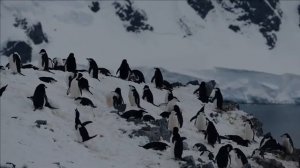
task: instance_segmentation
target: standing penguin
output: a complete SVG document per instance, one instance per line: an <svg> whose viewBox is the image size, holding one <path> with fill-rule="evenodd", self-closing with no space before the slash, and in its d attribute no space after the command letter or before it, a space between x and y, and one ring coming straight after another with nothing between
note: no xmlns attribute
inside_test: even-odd
<svg viewBox="0 0 300 168"><path fill-rule="evenodd" d="M65 62L65 71L72 72L76 72L77 69L76 60L74 56L74 53L70 53Z"/></svg>
<svg viewBox="0 0 300 168"><path fill-rule="evenodd" d="M171 100L172 100L174 96L173 95L172 90L167 90L167 92L165 98L165 103L167 103Z"/></svg>
<svg viewBox="0 0 300 168"><path fill-rule="evenodd" d="M57 109L53 107L49 104L45 89L48 88L43 84L39 84L36 88L34 92L33 96L29 97L27 97L33 101L34 108L34 112L37 109L43 109L44 105L45 106L52 109Z"/></svg>
<svg viewBox="0 0 300 168"><path fill-rule="evenodd" d="M292 154L294 150L294 147L293 142L289 134L287 133L284 134L280 136L283 138L282 145L283 149L284 148L286 153L288 154Z"/></svg>
<svg viewBox="0 0 300 168"><path fill-rule="evenodd" d="M231 167L243 168L247 163L248 165L248 160L244 153L239 149L238 148L234 148L233 150L233 154L235 162L233 163Z"/></svg>
<svg viewBox="0 0 300 168"><path fill-rule="evenodd" d="M98 79L98 66L94 59L90 58L87 58L87 59L89 62L89 71L88 69L89 75L93 78Z"/></svg>
<svg viewBox="0 0 300 168"><path fill-rule="evenodd" d="M177 159L182 160L183 146L183 140L187 138L183 137L180 136L178 127L174 127L173 132L172 142L174 145L174 157L176 161Z"/></svg>
<svg viewBox="0 0 300 168"><path fill-rule="evenodd" d="M197 94L198 94L198 99L204 103L207 103L208 102L208 98L207 94L206 85L204 81L203 80L200 84L198 89L197 89L192 93Z"/></svg>
<svg viewBox="0 0 300 168"><path fill-rule="evenodd" d="M163 77L161 72L159 68L153 68L155 69L155 73L151 80L152 83L154 79L155 81L156 88L161 89L162 89L163 85Z"/></svg>
<svg viewBox="0 0 300 168"><path fill-rule="evenodd" d="M87 121L82 123L80 120L80 114L78 110L76 108L75 111L75 129L77 130L79 127L79 132L81 136L82 140L82 142L84 142L96 137L98 135L90 136L89 135L87 129L84 127L87 125L93 122L91 121Z"/></svg>
<svg viewBox="0 0 300 168"><path fill-rule="evenodd" d="M217 102L216 101L217 109L222 110L223 109L222 105L223 107L223 97L221 92L219 88L216 88L215 90L215 94L213 98L212 97L211 102L214 102L215 98Z"/></svg>
<svg viewBox="0 0 300 168"><path fill-rule="evenodd" d="M143 94L142 99L143 99L148 102L152 104L154 104L153 99L153 95L148 85L145 85L143 89Z"/></svg>
<svg viewBox="0 0 300 168"><path fill-rule="evenodd" d="M112 107L112 105L115 109L119 109L117 108L122 106L123 104L124 106L124 101L122 95L121 90L118 86L115 90L116 91L113 91L106 95L106 102L108 107Z"/></svg>
<svg viewBox="0 0 300 168"><path fill-rule="evenodd" d="M222 146L219 150L216 156L216 160L218 167L219 168L227 168L228 164L228 162L230 158L229 152L233 149L232 145L228 144L223 146Z"/></svg>
<svg viewBox="0 0 300 168"><path fill-rule="evenodd" d="M253 141L254 139L254 134L255 136L254 132L254 128L252 123L251 120L247 119L245 124L244 137L245 135L244 139L246 140Z"/></svg>
<svg viewBox="0 0 300 168"><path fill-rule="evenodd" d="M89 92L89 93L93 95L91 91L88 89L90 88L89 83L87 79L83 77L82 73L78 73L78 77L77 78L79 87L81 90L85 90Z"/></svg>
<svg viewBox="0 0 300 168"><path fill-rule="evenodd" d="M195 126L198 130L199 131L207 130L206 129L206 118L204 110L204 106L203 106L194 117L193 116L190 120L191 123L195 118L196 120L194 124Z"/></svg>
<svg viewBox="0 0 300 168"><path fill-rule="evenodd" d="M220 144L220 138L218 133L213 123L214 122L212 122L208 120L209 121L208 124L205 135L205 140L207 137L208 143L209 144L213 147L214 147L214 145L217 141L218 140Z"/></svg>
<svg viewBox="0 0 300 168"><path fill-rule="evenodd" d="M69 86L67 93L68 96L70 93L70 97L77 98L77 97L81 97L82 93L82 89L80 89L78 81L78 74L75 73L73 77L70 81Z"/></svg>
<svg viewBox="0 0 300 168"><path fill-rule="evenodd" d="M136 106L140 108L142 108L140 105L140 98L138 93L135 87L131 85L128 86L130 87L128 96L129 100L131 106Z"/></svg>
<svg viewBox="0 0 300 168"><path fill-rule="evenodd" d="M126 59L123 59L121 64L116 73L117 75L119 71L120 74L119 77L124 80L127 80L129 76L131 70L128 64Z"/></svg>
<svg viewBox="0 0 300 168"><path fill-rule="evenodd" d="M173 131L173 130L175 127L180 128L181 128L183 124L183 120L182 115L178 106L176 104L174 107L174 111L172 111L169 117L168 124L168 130Z"/></svg>
<svg viewBox="0 0 300 168"><path fill-rule="evenodd" d="M10 55L9 60L9 68L13 74L17 74L18 73L24 76L25 76L25 75L21 73L21 67L22 67L20 55L16 52L14 52L14 53Z"/></svg>
<svg viewBox="0 0 300 168"><path fill-rule="evenodd" d="M49 58L47 53L45 49L41 49L39 53L41 57L40 60L39 69L45 71L49 71Z"/></svg>

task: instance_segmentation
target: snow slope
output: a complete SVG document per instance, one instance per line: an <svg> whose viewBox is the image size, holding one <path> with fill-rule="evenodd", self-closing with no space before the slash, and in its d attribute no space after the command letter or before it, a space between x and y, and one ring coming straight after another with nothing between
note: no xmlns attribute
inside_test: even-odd
<svg viewBox="0 0 300 168"><path fill-rule="evenodd" d="M190 7L186 1L132 1L134 8L144 11L147 18L147 23L154 27L154 32L146 31L139 33L127 33L122 22L115 13L116 11L112 3L115 1L100 1L100 11L94 13L89 9L90 1L1 1L1 48L3 48L9 40L20 40L28 42L33 48L32 55L34 61L40 48L46 48L50 57L66 57L70 52L74 52L80 62L84 61L85 57L94 57L100 65L106 65L113 69L117 68L117 62L126 57L132 66L158 66L174 71L184 71L206 69L210 69L214 67L220 67L252 70L280 74L289 73L300 74L300 61L299 54L300 30L298 26L298 18L297 8L299 2L282 0L278 4L282 12L280 31L277 32L277 45L272 51L265 44L265 40L259 32L257 25L249 24L242 22L237 22L235 14L228 12L216 1L212 1L215 8L208 12L207 16L203 19ZM29 24L40 21L50 42L38 45L33 45L31 40L25 35L24 31L13 26L16 18L26 18ZM227 28L231 24L236 24L242 26L243 30L238 34ZM192 32L192 36L186 36L187 32ZM240 10L236 9L235 13L240 14Z"/></svg>
<svg viewBox="0 0 300 168"><path fill-rule="evenodd" d="M105 95L117 87L121 87L123 97L125 102L128 106L127 110L135 108L129 106L128 99L128 92L129 84L134 85L141 95L144 84L138 84L111 77L107 77L101 76L100 82L89 77L87 73L83 75L88 79L92 88L93 96L84 91L83 96L89 97L95 104L97 108L93 109L89 107L85 107L75 104L74 100L66 95L67 87L65 80L67 73L58 71L53 74L46 72L30 70L23 70L23 74L27 76L13 75L8 71L1 71L1 86L8 84L8 86L1 98L1 160L0 164L4 165L8 162L12 162L19 167L26 165L31 168L39 168L70 167L74 168L89 167L177 167L182 163L173 160L171 153L170 148L163 152L159 152L151 150L146 150L138 146L145 144L150 141L145 137L134 137L130 138L129 135L133 130L141 128L144 124L136 125L121 118L116 114L111 112L113 109L106 107L106 102ZM195 89L189 86L180 88L174 90L174 94L181 102L178 104L182 111L184 120L183 127L180 131L181 136L187 137L187 142L189 149L183 152L183 156L192 155L195 159L199 158L199 152L192 150L192 146L196 143L203 143L215 155L220 147L230 142L224 141L213 148L204 140L204 135L198 132L194 126L189 121L202 106L198 99L192 93ZM248 115L242 111L230 111L216 118L217 122L216 127L220 135L231 134L241 135L243 122L241 117ZM53 110L46 108L34 111L32 103L27 97L32 95L37 85L44 82L39 81L38 77L47 76L52 77L59 82L47 84L46 93L51 104L59 109ZM74 128L75 109L77 108L81 113L81 121L91 120L93 123L87 126L90 135L98 134L96 138L84 143L78 143L81 139ZM165 109L162 107L158 108L142 100L141 105L153 116L159 120L159 114ZM158 104L164 101L166 91L162 91L154 88L153 84L148 84L155 98L154 102ZM241 149L249 157L253 150L258 147L259 143L254 143L248 148L236 145L234 142L232 145ZM47 125L37 128L34 122L37 120L47 120ZM205 112L210 120L209 114L213 112L213 104L208 104ZM296 167L297 163L282 161L285 167ZM255 162L249 160L253 167L259 167ZM202 156L201 159L208 163L208 158ZM267 155L266 158L274 158L274 155ZM258 142L261 139L256 136ZM147 80L151 77L146 76Z"/></svg>

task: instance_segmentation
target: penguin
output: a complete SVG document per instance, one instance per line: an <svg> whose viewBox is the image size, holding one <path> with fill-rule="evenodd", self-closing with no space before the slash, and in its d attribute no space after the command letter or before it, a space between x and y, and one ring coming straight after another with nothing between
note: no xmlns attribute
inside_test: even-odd
<svg viewBox="0 0 300 168"><path fill-rule="evenodd" d="M58 81L51 77L39 77L40 80L47 83L53 83Z"/></svg>
<svg viewBox="0 0 300 168"><path fill-rule="evenodd" d="M76 72L77 69L76 60L74 56L74 53L70 53L65 62L65 71L72 72Z"/></svg>
<svg viewBox="0 0 300 168"><path fill-rule="evenodd" d="M22 67L20 68L25 69L31 69L38 70L39 68L35 66L34 66L31 64L25 64L27 65L22 65Z"/></svg>
<svg viewBox="0 0 300 168"><path fill-rule="evenodd" d="M265 134L260 143L260 149L265 143L266 142L270 139L274 139L273 138L270 132L269 132Z"/></svg>
<svg viewBox="0 0 300 168"><path fill-rule="evenodd" d="M139 84L141 83L145 83L145 79L143 73L141 71L134 69L136 70L131 70L130 73L129 77L129 81L132 81Z"/></svg>
<svg viewBox="0 0 300 168"><path fill-rule="evenodd" d="M261 151L266 152L281 151L283 150L283 147L278 143L277 142L271 135L270 137L266 138L268 139L265 139L263 143L261 141L262 146L258 149Z"/></svg>
<svg viewBox="0 0 300 168"><path fill-rule="evenodd" d="M222 110L223 110L223 97L221 92L219 88L217 88L216 87L214 96L210 101L210 102L214 102L215 99L216 101L217 109Z"/></svg>
<svg viewBox="0 0 300 168"><path fill-rule="evenodd" d="M127 80L129 76L131 70L128 64L126 59L123 59L121 64L116 73L116 74L120 73L119 75L119 79L120 78L124 80Z"/></svg>
<svg viewBox="0 0 300 168"><path fill-rule="evenodd" d="M25 76L25 75L21 73L21 69L22 65L21 63L21 59L20 55L16 52L14 52L14 53L10 55L9 60L9 67L10 71L14 74L18 74L17 73L22 75Z"/></svg>
<svg viewBox="0 0 300 168"><path fill-rule="evenodd" d="M142 99L152 104L154 104L153 99L153 95L148 85L145 85L143 89L143 92Z"/></svg>
<svg viewBox="0 0 300 168"><path fill-rule="evenodd" d="M174 144L174 156L175 160L180 159L178 160L182 160L183 146L183 140L187 139L184 137L182 137L180 136L178 127L174 127L172 131L173 131L172 143Z"/></svg>
<svg viewBox="0 0 300 168"><path fill-rule="evenodd" d="M208 148L204 145L200 143L197 143L193 146L193 150L196 150L200 152L208 150L206 149Z"/></svg>
<svg viewBox="0 0 300 168"><path fill-rule="evenodd" d="M208 98L207 94L206 85L204 81L202 81L199 86L199 88L194 91L193 94L198 94L198 98L201 102L206 103L208 102Z"/></svg>
<svg viewBox="0 0 300 168"><path fill-rule="evenodd" d="M227 139L237 143L239 145L247 147L249 146L250 142L249 140L245 140L241 137L237 135L226 135L225 134L224 139Z"/></svg>
<svg viewBox="0 0 300 168"><path fill-rule="evenodd" d="M254 141L254 134L255 136L254 132L254 128L252 123L251 120L247 119L245 125L244 134L244 138L245 140Z"/></svg>
<svg viewBox="0 0 300 168"><path fill-rule="evenodd" d="M80 114L78 110L76 108L75 110L75 130L79 129L79 132L82 138L82 142L83 142L87 141L96 137L98 135L90 136L89 135L87 129L84 127L87 125L93 122L91 121L87 121L82 123L80 120Z"/></svg>
<svg viewBox="0 0 300 168"><path fill-rule="evenodd" d="M171 100L172 100L174 96L173 95L172 90L167 90L167 92L165 98L165 103L167 103Z"/></svg>
<svg viewBox="0 0 300 168"><path fill-rule="evenodd" d="M284 134L280 136L283 138L282 144L281 144L287 154L293 154L294 148L293 142L289 134L287 133Z"/></svg>
<svg viewBox="0 0 300 168"><path fill-rule="evenodd" d="M118 113L121 117L126 119L128 120L130 118L139 119L141 120L143 116L144 113L148 113L144 110L130 110L125 112L122 114Z"/></svg>
<svg viewBox="0 0 300 168"><path fill-rule="evenodd" d="M41 49L39 53L41 57L40 60L39 65L39 69L45 71L49 71L49 58L47 53L45 49Z"/></svg>
<svg viewBox="0 0 300 168"><path fill-rule="evenodd" d="M210 160L214 162L215 162L214 159L215 158L213 153L210 151L206 149L206 150L200 152L200 156L202 157L205 156Z"/></svg>
<svg viewBox="0 0 300 168"><path fill-rule="evenodd" d="M155 68L154 67L155 71L153 78L152 76L151 83L155 80L155 82L156 88L161 89L162 89L163 85L163 77L161 72L159 68Z"/></svg>
<svg viewBox="0 0 300 168"><path fill-rule="evenodd" d="M96 108L96 107L93 102L89 99L85 97L79 97L75 98L75 101L80 104L84 106L90 106L94 108Z"/></svg>
<svg viewBox="0 0 300 168"><path fill-rule="evenodd" d="M229 159L230 161L230 156L229 154L232 149L233 149L232 145L228 144L223 146L219 149L219 150L217 154L215 159L217 163L218 167L219 168L227 168L228 164Z"/></svg>
<svg viewBox="0 0 300 168"><path fill-rule="evenodd" d="M143 117L143 121L147 121L145 122L151 121L155 121L155 118L153 116L149 115L144 115Z"/></svg>
<svg viewBox="0 0 300 168"><path fill-rule="evenodd" d="M172 83L171 85L168 81L164 80L163 81L163 88L167 90L172 90L173 88Z"/></svg>
<svg viewBox="0 0 300 168"><path fill-rule="evenodd" d="M116 91L113 91L106 95L106 102L108 107L112 107L112 106L116 109L120 111L119 107L125 106L126 109L126 105L124 103L123 98L121 93L121 89L118 87L114 90ZM125 110L120 110L122 111L126 110L124 109Z"/></svg>
<svg viewBox="0 0 300 168"><path fill-rule="evenodd" d="M135 87L131 85L128 86L130 87L128 96L129 100L131 106L136 106L140 108L142 108L140 105L140 98L138 93Z"/></svg>
<svg viewBox="0 0 300 168"><path fill-rule="evenodd" d="M139 147L143 147L145 149L151 149L156 150L163 151L167 149L167 147L171 147L169 145L163 142L151 142L146 144L142 146Z"/></svg>
<svg viewBox="0 0 300 168"><path fill-rule="evenodd" d="M214 145L217 141L217 139L220 144L220 138L218 133L213 123L214 122L212 122L208 120L208 124L205 135L205 140L207 137L208 143L209 144L213 147L214 147Z"/></svg>
<svg viewBox="0 0 300 168"><path fill-rule="evenodd" d="M247 163L248 165L248 160L244 153L239 149L238 148L234 148L232 152L234 157L235 162L234 163L232 166L233 167L241 168L244 167Z"/></svg>
<svg viewBox="0 0 300 168"><path fill-rule="evenodd" d="M44 105L45 106L51 109L57 109L53 107L49 104L45 89L48 88L43 84L39 84L36 88L34 92L33 96L29 97L27 97L33 101L34 108L34 112L37 109L43 109Z"/></svg>
<svg viewBox="0 0 300 168"><path fill-rule="evenodd" d="M113 76L109 70L105 68L98 68L98 72L106 76Z"/></svg>
<svg viewBox="0 0 300 168"><path fill-rule="evenodd" d="M53 62L54 66L53 64L53 70L56 70L65 71L65 67L64 64L65 64L61 58L59 58L55 57L54 59L53 57Z"/></svg>
<svg viewBox="0 0 300 168"><path fill-rule="evenodd" d="M83 77L82 73L78 73L78 77L77 78L79 87L81 90L85 90L89 92L89 93L93 95L91 91L88 89L90 88L89 83L87 79Z"/></svg>
<svg viewBox="0 0 300 168"><path fill-rule="evenodd" d="M98 77L98 66L94 59L90 58L87 58L87 59L89 62L89 71L88 69L89 74L91 77L96 79L99 80Z"/></svg>
<svg viewBox="0 0 300 168"><path fill-rule="evenodd" d="M173 97L172 100L171 100L167 103L166 110L168 112L170 112L174 110L174 106L175 106L177 102L181 102L176 98L178 97Z"/></svg>
<svg viewBox="0 0 300 168"><path fill-rule="evenodd" d="M0 93L0 97L1 97L3 93L6 89L6 88L8 85L9 84L6 85L2 87L1 86Z"/></svg>
<svg viewBox="0 0 300 168"><path fill-rule="evenodd" d="M81 96L82 94L82 90L79 86L79 82L78 75L76 72L73 77L70 81L69 86L67 93L67 95L69 95L71 97L76 98Z"/></svg>
<svg viewBox="0 0 300 168"><path fill-rule="evenodd" d="M5 70L5 67L1 65L0 66L0 71L3 70Z"/></svg>
<svg viewBox="0 0 300 168"><path fill-rule="evenodd" d="M176 104L174 107L174 111L172 111L169 117L168 124L168 130L173 131L173 128L178 127L176 128L181 128L183 123L183 120L182 115L178 106Z"/></svg>
<svg viewBox="0 0 300 168"><path fill-rule="evenodd" d="M204 106L203 106L194 117L193 116L190 120L191 123L195 118L196 120L194 124L195 126L198 130L199 131L207 130L206 129L206 118L204 110Z"/></svg>

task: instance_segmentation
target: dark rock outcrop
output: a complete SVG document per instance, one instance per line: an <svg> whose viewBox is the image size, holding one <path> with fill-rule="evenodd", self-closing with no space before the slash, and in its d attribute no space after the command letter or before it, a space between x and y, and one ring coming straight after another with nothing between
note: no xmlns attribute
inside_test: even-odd
<svg viewBox="0 0 300 168"><path fill-rule="evenodd" d="M44 42L48 43L48 39L46 35L43 31L41 22L38 22L35 24L30 25L26 19L27 18L20 18L16 17L15 20L14 27L17 27L22 29L25 30L26 35L32 40L35 45L36 45L40 44Z"/></svg>
<svg viewBox="0 0 300 168"><path fill-rule="evenodd" d="M95 1L91 2L91 6L90 4L89 7L91 10L92 11L96 13L97 12L100 10L100 5L98 1Z"/></svg>
<svg viewBox="0 0 300 168"><path fill-rule="evenodd" d="M229 25L229 27L227 27L235 32L239 32L240 31L240 27L235 25Z"/></svg>
<svg viewBox="0 0 300 168"><path fill-rule="evenodd" d="M1 51L2 54L6 56L10 56L12 53L17 52L19 53L21 57L21 61L22 63L29 62L31 61L32 55L32 47L30 45L23 41L8 41L6 44L6 45Z"/></svg>
<svg viewBox="0 0 300 168"><path fill-rule="evenodd" d="M187 0L187 2L201 17L203 19L205 18L210 10L214 9L214 7L211 1L209 0Z"/></svg>
<svg viewBox="0 0 300 168"><path fill-rule="evenodd" d="M269 47L269 49L273 49L275 47L277 39L275 32L279 31L281 22L281 18L282 12L279 8L279 0L265 0L267 1L261 0L242 1L238 0L218 0L219 3L221 3L222 7L226 10L233 13L238 15L238 16L237 20L245 22L247 24L254 24L259 26L259 30L261 33L265 38L267 42L266 42ZM236 13L237 9L242 10L242 12L238 13Z"/></svg>
<svg viewBox="0 0 300 168"><path fill-rule="evenodd" d="M145 22L148 20L146 14L143 10L136 9L133 7L133 3L129 0L124 0L126 1L115 1L113 4L116 11L117 16L124 22L124 26L128 32L132 32L139 33L142 31L148 30L149 31L153 31L153 27Z"/></svg>

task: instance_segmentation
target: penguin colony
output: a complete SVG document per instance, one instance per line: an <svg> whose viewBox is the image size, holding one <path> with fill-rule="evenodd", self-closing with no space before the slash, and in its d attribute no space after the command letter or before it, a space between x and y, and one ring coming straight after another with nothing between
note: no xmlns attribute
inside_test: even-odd
<svg viewBox="0 0 300 168"><path fill-rule="evenodd" d="M108 107L112 107L117 110L118 116L127 120L133 119L148 122L157 120L148 113L145 109L141 107L141 100L151 104L158 107L165 105L165 111L159 115L168 121L168 129L172 135L169 144L162 142L153 142L140 146L146 149L150 149L164 151L170 147L175 160L183 160L183 142L187 138L180 135L183 124L183 116L184 114L178 104L179 99L173 95L171 83L163 79L162 71L158 68L154 68L154 75L151 79L157 89L162 92L166 92L165 101L158 105L155 104L156 99L150 89L149 85L145 85L142 94L141 99L137 89L133 85L129 85L128 99L130 106L139 108L125 111L128 106L124 101L121 92L122 88L117 88L106 95L106 102ZM110 71L102 67L100 69L93 58L87 58L89 65L88 70L78 70L74 53L70 53L66 59L54 58L53 60L49 58L45 49L41 49L39 62L37 67L30 64L22 65L19 53L14 53L10 56L8 65L6 66L14 75L18 74L25 76L20 70L29 68L54 73L53 71L63 71L66 73L67 95L75 101L78 105L87 106L94 108L98 107L89 98L81 96L83 91L93 95L90 89L89 80L95 79L101 82L99 78L99 73L108 76L113 76ZM255 140L255 129L250 119L245 120L243 136L235 135L219 135L214 123L216 123L213 117L208 118L205 108L205 104L209 102L215 103L217 111L224 114L223 107L223 97L220 89L215 87L215 83L212 85L202 81L197 89L192 94L196 94L202 106L195 116L190 119L190 123L194 120L194 125L198 131L194 134L203 134L207 144L214 148L217 143L221 145L221 139L234 142L238 145L246 147L252 143L257 143ZM207 155L209 159L216 163L217 167L221 168L225 168L229 166L236 167L244 167L248 164L249 157L246 157L242 150L238 148L233 148L232 144L225 144L220 147L215 158L213 153L209 151L205 145L198 143L192 147L201 152L200 156ZM294 147L292 139L287 132L281 136L283 140L282 144L278 143L270 134L266 134L261 141L258 149L254 150L250 158L263 157L265 152L281 151L288 155L294 153ZM57 109L49 101L46 91L47 86L43 83L51 84L58 81L51 77L38 77L43 82L37 86L32 96L28 97L33 102L33 111L40 110L46 107L52 109ZM124 59L121 64L116 73L120 79L131 81L140 84L145 83L145 79L143 73L137 69L132 71L126 59ZM90 136L86 127L87 125L92 123L92 121L81 122L80 117L80 112L75 108L75 130L80 134L82 143L97 137L97 135ZM2 96L4 91L9 90L8 84L0 88L0 96ZM83 74L88 73L90 78L85 78ZM2 65L0 70L6 70Z"/></svg>

